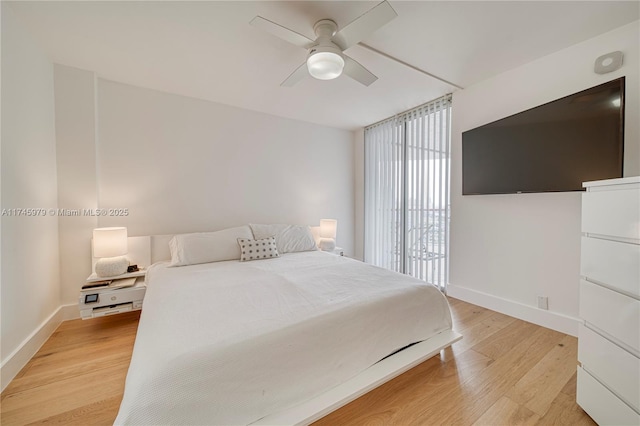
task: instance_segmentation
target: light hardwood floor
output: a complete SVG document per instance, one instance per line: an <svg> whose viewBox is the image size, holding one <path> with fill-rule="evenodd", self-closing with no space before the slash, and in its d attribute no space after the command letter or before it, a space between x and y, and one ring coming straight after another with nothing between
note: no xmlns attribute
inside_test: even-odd
<svg viewBox="0 0 640 426"><path fill-rule="evenodd" d="M596 424L575 404L577 342L575 338L460 301L449 298L455 322L453 327L464 335L463 339L431 359L322 419L315 425L501 425L534 424L591 425ZM99 319L64 322L1 395L1 425L50 424L81 425L113 423L119 407L140 313L135 312Z"/></svg>

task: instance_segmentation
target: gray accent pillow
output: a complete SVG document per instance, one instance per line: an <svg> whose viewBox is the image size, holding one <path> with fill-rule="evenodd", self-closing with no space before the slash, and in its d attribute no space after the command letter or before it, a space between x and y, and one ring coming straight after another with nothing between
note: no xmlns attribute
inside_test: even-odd
<svg viewBox="0 0 640 426"><path fill-rule="evenodd" d="M314 251L318 250L316 243L309 226L303 225L273 224L250 224L254 239L262 239L272 236L276 238L278 251L283 254L288 253L307 251Z"/></svg>

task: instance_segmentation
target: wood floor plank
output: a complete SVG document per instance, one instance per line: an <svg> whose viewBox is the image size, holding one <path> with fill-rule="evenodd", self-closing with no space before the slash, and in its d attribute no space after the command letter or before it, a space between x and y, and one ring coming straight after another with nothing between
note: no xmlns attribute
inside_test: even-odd
<svg viewBox="0 0 640 426"><path fill-rule="evenodd" d="M514 425L534 425L539 421L540 417L535 413L522 405L515 402L507 397L501 397L498 401L485 412L473 425L476 426Z"/></svg>
<svg viewBox="0 0 640 426"><path fill-rule="evenodd" d="M567 335L561 342L547 353L542 360L531 369L505 394L518 404L522 404L539 415L544 416L554 400L575 373L576 369L577 349L577 340Z"/></svg>
<svg viewBox="0 0 640 426"><path fill-rule="evenodd" d="M100 319L83 321L79 320L68 322L83 324L78 327L66 327L67 330L84 329L84 334L74 336L76 340L64 346L60 346L57 341L61 339L60 328L38 352L16 378L9 385L2 395L2 401L6 395L23 392L29 389L64 380L70 378L113 367L119 367L129 364L139 317L139 311L133 314L119 318ZM69 341L70 337L65 335L64 340ZM87 339L88 336L94 336L94 339ZM96 338L96 329L98 333Z"/></svg>
<svg viewBox="0 0 640 426"><path fill-rule="evenodd" d="M554 400L546 414L538 421L537 425L541 426L552 425L569 425L576 426L580 425L589 426L594 426L597 424L576 404L575 396L571 396L561 391Z"/></svg>
<svg viewBox="0 0 640 426"><path fill-rule="evenodd" d="M456 330L464 335L462 339L454 345L455 352L460 353L472 347L488 338L509 325L517 321L513 318L499 313L489 311L491 314L487 318L477 322L470 326L463 329L457 328Z"/></svg>
<svg viewBox="0 0 640 426"><path fill-rule="evenodd" d="M438 395L425 401L422 407L400 413L406 422L420 421L430 424L471 424L478 420L488 408L494 404L531 368L540 361L547 352L558 343L559 339L562 335L554 331L534 326L533 333L513 346L509 346L493 363L464 382L452 382L446 390ZM502 332L510 334L510 330L505 329L490 338L503 342ZM435 412L426 417L429 411Z"/></svg>
<svg viewBox="0 0 640 426"><path fill-rule="evenodd" d="M505 353L512 349L512 347L530 338L531 336L539 327L533 324L519 320L515 320L504 328L500 333L493 336L489 339L486 339L473 347L476 351L484 354L493 359L498 359ZM558 337L562 336L561 333L557 333Z"/></svg>
<svg viewBox="0 0 640 426"><path fill-rule="evenodd" d="M102 371L87 374L86 376L63 380L57 383L50 384L14 394L4 399L2 403L2 424L23 425L72 410L78 407L78 402L82 401L82 405L92 404L105 399L121 395L124 389L124 381L129 364L124 364L118 369L112 369L107 375Z"/></svg>
<svg viewBox="0 0 640 426"><path fill-rule="evenodd" d="M577 372L576 370L570 379L566 384L561 391L562 392L575 398L576 397L577 383Z"/></svg>
<svg viewBox="0 0 640 426"><path fill-rule="evenodd" d="M46 356L48 354L62 350L66 350L74 348L86 346L93 343L97 343L109 339L118 339L124 334L128 334L132 333L134 336L137 329L137 324L132 324L130 319L129 323L125 323L115 322L112 328L82 329L78 330L72 330L67 333L63 332L57 332L52 339L48 340L42 348L42 355Z"/></svg>
<svg viewBox="0 0 640 426"><path fill-rule="evenodd" d="M29 374L11 382L10 387L6 389L14 394L26 391L41 386L58 382L71 377L85 376L92 372L103 371L103 374L110 374L110 371L104 371L114 368L119 369L124 365L128 366L131 358L130 354L120 352L109 356L102 356L98 358L86 360L66 367L58 368L48 368L40 373L33 374Z"/></svg>
<svg viewBox="0 0 640 426"><path fill-rule="evenodd" d="M29 423L29 425L58 425L73 426L100 425L109 426L113 425L122 398L118 396L85 405L75 409Z"/></svg>
<svg viewBox="0 0 640 426"><path fill-rule="evenodd" d="M455 329L462 331L487 318L496 312L474 305L468 304L464 303L459 303L453 307L452 305L452 318Z"/></svg>
<svg viewBox="0 0 640 426"><path fill-rule="evenodd" d="M80 346L75 346L68 347L63 351L56 351L44 354L44 356L37 356L32 359L31 365L29 370L30 374L34 374L51 369L69 367L79 363L110 356L116 354L121 354L126 352L132 350L135 339L133 335L121 335L113 338L110 338Z"/></svg>
<svg viewBox="0 0 640 426"><path fill-rule="evenodd" d="M318 421L316 425L364 425L499 424L552 424L593 425L592 421L575 402L576 373L575 338L454 299L450 299L454 328L462 332L463 339L409 371ZM1 395L0 422L3 426L32 424L97 425L112 425L118 411L139 319L139 311L115 316L85 321L77 320L64 322ZM527 392L528 386L537 388L535 395Z"/></svg>

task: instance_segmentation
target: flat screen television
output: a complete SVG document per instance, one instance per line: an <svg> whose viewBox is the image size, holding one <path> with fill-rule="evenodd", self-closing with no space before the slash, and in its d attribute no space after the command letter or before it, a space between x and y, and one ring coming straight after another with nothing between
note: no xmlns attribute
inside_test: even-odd
<svg viewBox="0 0 640 426"><path fill-rule="evenodd" d="M462 133L462 166L463 195L574 191L583 190L581 182L623 177L623 169L625 77L617 79Z"/></svg>

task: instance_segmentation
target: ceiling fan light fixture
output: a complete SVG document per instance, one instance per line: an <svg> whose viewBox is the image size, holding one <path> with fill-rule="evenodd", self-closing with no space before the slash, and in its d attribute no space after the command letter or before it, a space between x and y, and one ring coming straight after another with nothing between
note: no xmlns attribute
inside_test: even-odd
<svg viewBox="0 0 640 426"><path fill-rule="evenodd" d="M310 75L316 79L325 80L335 79L341 75L345 64L343 57L338 49L317 47L311 49L310 53L307 59L307 67Z"/></svg>

